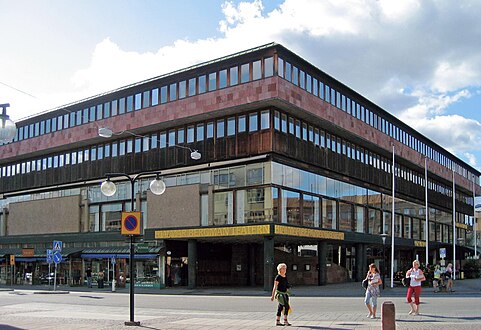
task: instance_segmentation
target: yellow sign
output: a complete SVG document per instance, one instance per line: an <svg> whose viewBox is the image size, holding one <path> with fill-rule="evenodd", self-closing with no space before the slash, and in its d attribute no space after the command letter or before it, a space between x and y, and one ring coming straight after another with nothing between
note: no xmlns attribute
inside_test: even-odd
<svg viewBox="0 0 481 330"><path fill-rule="evenodd" d="M244 236L247 235L266 235L270 234L270 225L266 224L267 225L239 226L226 227L206 228L182 229L175 229L155 230L155 239L164 239L187 238L212 237Z"/></svg>
<svg viewBox="0 0 481 330"><path fill-rule="evenodd" d="M274 230L275 234L292 236L317 238L322 239L344 240L345 237L343 232L335 232L323 230L306 228L293 227L287 226L276 225Z"/></svg>
<svg viewBox="0 0 481 330"><path fill-rule="evenodd" d="M139 212L122 212L121 219L121 234L124 235L141 235L141 213Z"/></svg>
<svg viewBox="0 0 481 330"><path fill-rule="evenodd" d="M468 225L459 223L456 223L456 227L459 228L466 229L466 230L468 229Z"/></svg>
<svg viewBox="0 0 481 330"><path fill-rule="evenodd" d="M15 263L15 255L10 255L10 265L14 265Z"/></svg>
<svg viewBox="0 0 481 330"><path fill-rule="evenodd" d="M415 246L418 247L426 247L426 243L425 241L421 241L415 240L414 243Z"/></svg>

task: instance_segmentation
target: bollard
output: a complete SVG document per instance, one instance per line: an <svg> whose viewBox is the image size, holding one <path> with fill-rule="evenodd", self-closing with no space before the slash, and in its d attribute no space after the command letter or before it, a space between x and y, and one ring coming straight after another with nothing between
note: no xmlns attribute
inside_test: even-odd
<svg viewBox="0 0 481 330"><path fill-rule="evenodd" d="M393 302L391 301L385 301L382 305L382 329L385 330L395 330L396 326L395 321L395 306Z"/></svg>
<svg viewBox="0 0 481 330"><path fill-rule="evenodd" d="M115 292L116 290L116 281L114 278L112 281L112 292Z"/></svg>

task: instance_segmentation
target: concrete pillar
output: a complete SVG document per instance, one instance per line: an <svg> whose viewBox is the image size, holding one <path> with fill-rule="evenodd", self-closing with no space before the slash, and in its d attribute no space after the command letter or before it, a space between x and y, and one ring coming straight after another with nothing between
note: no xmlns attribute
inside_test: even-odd
<svg viewBox="0 0 481 330"><path fill-rule="evenodd" d="M319 241L318 244L318 262L319 266L318 273L318 285L326 285L327 283L327 243L324 241Z"/></svg>
<svg viewBox="0 0 481 330"><path fill-rule="evenodd" d="M196 284L197 262L197 240L193 239L189 239L188 242L188 289L192 289L196 288Z"/></svg>
<svg viewBox="0 0 481 330"><path fill-rule="evenodd" d="M256 284L255 278L256 268L256 253L255 253L257 245L251 244L249 246L249 285L251 286L255 286Z"/></svg>
<svg viewBox="0 0 481 330"><path fill-rule="evenodd" d="M385 330L395 330L396 326L395 319L396 321L395 312L395 306L393 302L391 301L385 301L382 305L382 329Z"/></svg>
<svg viewBox="0 0 481 330"><path fill-rule="evenodd" d="M355 245L355 253L356 253L355 257L356 257L355 261L356 269L355 280L358 282L362 281L365 277L364 268L365 261L364 244L359 243Z"/></svg>
<svg viewBox="0 0 481 330"><path fill-rule="evenodd" d="M271 291L272 289L275 272L274 257L274 238L271 236L265 236L263 244L264 244L264 291Z"/></svg>

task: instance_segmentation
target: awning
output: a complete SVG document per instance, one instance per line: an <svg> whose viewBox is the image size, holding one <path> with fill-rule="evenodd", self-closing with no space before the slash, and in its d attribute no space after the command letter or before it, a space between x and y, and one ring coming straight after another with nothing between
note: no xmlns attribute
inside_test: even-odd
<svg viewBox="0 0 481 330"><path fill-rule="evenodd" d="M130 258L130 254L113 254L97 253L99 254L91 253L83 253L82 255L81 253L81 258L86 259L102 259L106 258L115 259L119 258L120 259L128 259ZM135 254L133 259L154 259L158 257L158 254Z"/></svg>
<svg viewBox="0 0 481 330"><path fill-rule="evenodd" d="M82 251L81 257L85 259L90 259L117 258L128 259L130 255L130 246L119 246L117 247L109 247L87 248ZM134 258L137 259L153 259L157 258L160 251L163 247L155 246L144 246L141 248L137 247L137 251Z"/></svg>
<svg viewBox="0 0 481 330"><path fill-rule="evenodd" d="M14 255L16 260L16 261L23 262L42 261L46 260L46 250L35 249L33 255L27 256L22 255L22 248L4 248L0 250L0 257L5 258L6 255ZM67 258L73 255L82 253L82 248L63 248L61 254L63 258Z"/></svg>

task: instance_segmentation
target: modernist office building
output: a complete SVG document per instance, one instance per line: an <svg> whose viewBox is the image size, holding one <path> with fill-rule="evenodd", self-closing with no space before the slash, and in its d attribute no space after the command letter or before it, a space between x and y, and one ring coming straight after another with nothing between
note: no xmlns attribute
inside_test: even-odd
<svg viewBox="0 0 481 330"><path fill-rule="evenodd" d="M109 277L128 277L128 245L119 232L121 212L131 210L130 182L117 180L117 193L110 198L101 194L100 186L109 172L122 172L133 176L142 172L159 172L168 187L163 195L155 196L148 188L154 176L144 176L134 183L136 209L142 212L144 234L135 256L137 285L186 285L190 287L210 285L262 285L270 289L277 262L288 262L292 283L317 284L362 279L370 262L381 263L384 248L390 256L391 236L395 237L393 270L402 270L416 255L424 262L427 236L430 265L440 259L439 248L446 247L446 259L463 259L472 253L469 248L475 197L480 191L478 171L364 97L280 45L269 44L131 85L27 118L17 123L17 136L13 142L0 147L0 278L2 282L18 281L39 282L47 271L45 253L55 239L64 242L59 276L69 284L80 284L85 268L106 269ZM196 161L189 157L191 150L198 150L202 157ZM10 255L16 255L14 266L9 265ZM384 247L381 237L384 232L388 238Z"/></svg>

